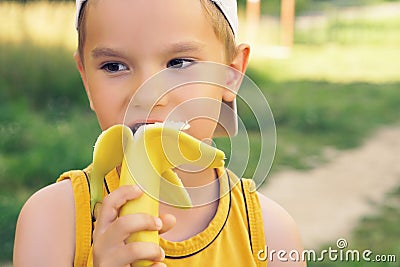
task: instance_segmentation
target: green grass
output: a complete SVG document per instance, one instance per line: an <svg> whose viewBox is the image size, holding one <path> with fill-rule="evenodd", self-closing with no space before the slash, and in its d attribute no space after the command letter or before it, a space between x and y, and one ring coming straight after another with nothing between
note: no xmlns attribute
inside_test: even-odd
<svg viewBox="0 0 400 267"><path fill-rule="evenodd" d="M72 110L70 114L64 118L50 119L40 113L27 113L19 111L10 124L1 119L4 129L0 145L1 149L1 166L2 174L0 177L0 191L11 191L17 188L27 188L30 190L36 190L50 183L54 182L54 180L61 171L71 168L81 168L90 163L93 143L100 131L96 121L93 115L81 110ZM11 107L8 112L13 110Z"/></svg>
<svg viewBox="0 0 400 267"><path fill-rule="evenodd" d="M0 217L0 240L2 240L0 247L0 266L2 261L8 261L12 259L12 253L14 237L15 228L19 212L24 202L27 198L27 194L23 195L20 191L17 196L11 191L9 192L4 192L0 193L0 209L2 213Z"/></svg>
<svg viewBox="0 0 400 267"><path fill-rule="evenodd" d="M375 213L365 217L360 220L360 224L353 233L354 245L363 249L373 248L376 253L386 253L390 252L398 255L398 260L400 263L400 229L397 224L400 220L400 186L396 187L386 197L384 204L374 204L376 212ZM388 238L393 237L395 238Z"/></svg>
<svg viewBox="0 0 400 267"><path fill-rule="evenodd" d="M397 187L388 194L383 204L374 204L376 212L363 218L361 218L351 237L351 240L348 240L348 250L357 250L361 252L365 250L369 250L373 253L370 258L373 259L377 255L384 255L386 256L393 255L397 258L395 262L370 262L362 261L358 262L350 261L331 261L327 258L321 262L309 262L308 267L364 267L376 266L385 267L394 267L399 266L400 258L400 229L398 226L400 219L400 187ZM329 244L321 247L326 250L330 245L333 249L337 249L336 245Z"/></svg>
<svg viewBox="0 0 400 267"><path fill-rule="evenodd" d="M22 205L33 192L53 182L64 171L83 168L90 163L93 143L100 131L94 115L78 108L69 109L67 115L65 110L51 110L35 111L29 110L20 102L13 102L7 105L3 103L0 107L0 130L1 134L0 145L0 209L2 213L0 217L0 261L6 261L11 259L16 220Z"/></svg>
<svg viewBox="0 0 400 267"><path fill-rule="evenodd" d="M332 16L322 28L320 23L316 23L312 26L304 29L299 28L295 33L295 39L297 43L312 44L324 44L334 42L343 45L379 45L392 43L393 44L400 43L400 35L393 33L400 25L400 19L397 17L391 17L384 19L367 19L369 18L355 19L343 18L339 15L336 17ZM389 31L394 31L392 33L388 34Z"/></svg>
<svg viewBox="0 0 400 267"><path fill-rule="evenodd" d="M14 44L4 41L0 46L0 103L0 207L2 214L0 221L0 261L9 261L12 256L12 250L16 219L23 204L31 194L40 188L54 182L57 177L64 171L83 168L90 163L93 143L100 131L95 116L90 110L86 96L72 58L72 52L62 47L57 46L46 48L30 43Z"/></svg>
<svg viewBox="0 0 400 267"><path fill-rule="evenodd" d="M273 169L280 169L286 167L298 168L302 169L314 167L324 160L321 154L324 148L331 147L338 149L346 149L358 146L378 127L387 124L398 123L400 111L399 98L400 100L399 82L379 83L358 82L346 83L312 80L301 80L273 82L266 79L262 72L251 69L248 74L262 85L262 89L269 102L275 118L278 139L277 152Z"/></svg>
<svg viewBox="0 0 400 267"><path fill-rule="evenodd" d="M72 56L72 52L60 46L45 48L35 45L31 43L15 44L8 42L0 42L0 57L1 61L0 70L0 82L1 94L0 103L8 103L22 101L21 106L35 111L48 110L48 116L57 116L60 114L65 113L70 106L80 106L87 105L86 95L84 91Z"/></svg>
<svg viewBox="0 0 400 267"><path fill-rule="evenodd" d="M290 58L281 60L260 58L254 57L251 62L249 76L258 71L258 76L268 81L282 82L304 80L323 81L339 83L365 82L378 84L399 81L399 70L400 54L398 50L399 43L391 43L384 45L343 45L335 43L329 43L322 45L296 45L293 49ZM254 51L255 56L260 52Z"/></svg>
<svg viewBox="0 0 400 267"><path fill-rule="evenodd" d="M296 14L305 14L313 12L319 12L328 11L332 9L347 7L353 7L385 3L390 2L396 2L399 0L327 0L323 1L319 0L296 0L295 3ZM276 16L280 13L281 1L275 0L277 1L261 1L261 10L262 14L274 15ZM244 8L246 5L246 0L238 0L239 7Z"/></svg>

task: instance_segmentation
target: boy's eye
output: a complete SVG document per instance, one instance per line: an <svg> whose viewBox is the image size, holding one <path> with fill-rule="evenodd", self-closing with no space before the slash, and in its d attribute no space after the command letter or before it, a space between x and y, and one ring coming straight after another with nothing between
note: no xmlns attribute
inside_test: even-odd
<svg viewBox="0 0 400 267"><path fill-rule="evenodd" d="M112 63L107 63L102 65L101 68L107 72L111 73L115 73L128 70L128 67L125 65L121 63L111 62Z"/></svg>
<svg viewBox="0 0 400 267"><path fill-rule="evenodd" d="M193 64L194 60L188 59L174 59L170 61L169 61L167 65L167 68L177 68L177 69L181 68L185 68Z"/></svg>

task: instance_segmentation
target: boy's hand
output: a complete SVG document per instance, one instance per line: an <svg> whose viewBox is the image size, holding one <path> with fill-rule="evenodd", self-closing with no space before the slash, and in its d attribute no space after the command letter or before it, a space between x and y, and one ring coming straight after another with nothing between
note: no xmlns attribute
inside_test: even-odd
<svg viewBox="0 0 400 267"><path fill-rule="evenodd" d="M157 230L161 233L165 232L172 228L175 224L175 217L171 215L165 215L157 218L147 214L135 214L118 217L119 209L128 201L140 197L143 193L138 186L122 186L117 189L104 198L100 213L95 230L93 234L93 263L95 267L100 266L104 267L109 266L126 266L138 260L148 260L156 262L153 266L166 266L160 262L164 260L165 254L161 247L155 244L147 242L138 242L125 244L124 240L128 238L132 233L145 230Z"/></svg>

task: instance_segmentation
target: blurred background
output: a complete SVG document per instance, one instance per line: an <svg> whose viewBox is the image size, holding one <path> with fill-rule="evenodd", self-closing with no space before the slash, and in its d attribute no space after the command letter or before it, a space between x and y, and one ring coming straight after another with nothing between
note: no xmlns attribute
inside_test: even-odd
<svg viewBox="0 0 400 267"><path fill-rule="evenodd" d="M280 203L297 217L306 248L321 250L331 246L335 249L336 239L316 238L310 235L345 237L353 249L369 249L376 253L397 255L397 263L310 262L308 266L400 266L400 170L400 148L396 140L400 139L400 1L378 0L266 0L246 2L241 0L239 4L241 32L239 40L252 44L251 62L247 74L260 88L268 100L276 121L278 143L274 162L268 179L261 189L269 195L274 195ZM74 1L25 1L0 1L0 267L11 263L15 224L22 205L34 192L55 181L62 172L72 169L81 169L90 164L93 144L100 131L95 116L91 111L72 57L77 43L74 25ZM358 211L348 203L340 203L335 206L316 206L328 197L320 186L327 185L327 176L330 181L340 177L353 180L352 184L340 183L328 189L335 195L360 196L355 200L365 205ZM353 215L351 228L330 234L325 231L336 231L328 224L339 225ZM250 131L258 131L246 111L243 107L240 116ZM312 190L299 192L301 187L288 190L289 185L305 185L311 176L313 185ZM244 175L250 178L256 164L257 148ZM380 192L378 197L371 199L367 192ZM306 206L294 206L290 203L313 203ZM317 229L306 229L308 225L322 226ZM390 165L376 164L380 159ZM256 8L249 12L249 7L255 3ZM251 147L260 146L255 139ZM376 145L369 149L370 141ZM287 182L280 185L278 180Z"/></svg>

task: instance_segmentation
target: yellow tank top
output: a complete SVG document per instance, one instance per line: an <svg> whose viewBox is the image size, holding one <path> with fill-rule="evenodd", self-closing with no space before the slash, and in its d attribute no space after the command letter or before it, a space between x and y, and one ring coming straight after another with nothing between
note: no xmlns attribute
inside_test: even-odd
<svg viewBox="0 0 400 267"><path fill-rule="evenodd" d="M180 242L171 242L160 237L160 244L165 251L166 257L164 263L171 267L206 266L264 267L268 264L264 261L257 260L257 252L265 247L265 240L261 209L257 194L251 190L252 181L248 179L238 179L232 172L218 169L218 176L226 175L227 186L233 188L219 200L217 212L207 228L203 231L187 240ZM86 173L88 169L81 171L72 171L62 174L57 181L71 179L74 192L76 220L76 245L74 266L92 266L91 246L92 242L92 234L95 224L91 218L90 207L89 180ZM104 196L117 188L119 183L118 173L115 169L105 177L103 190Z"/></svg>

